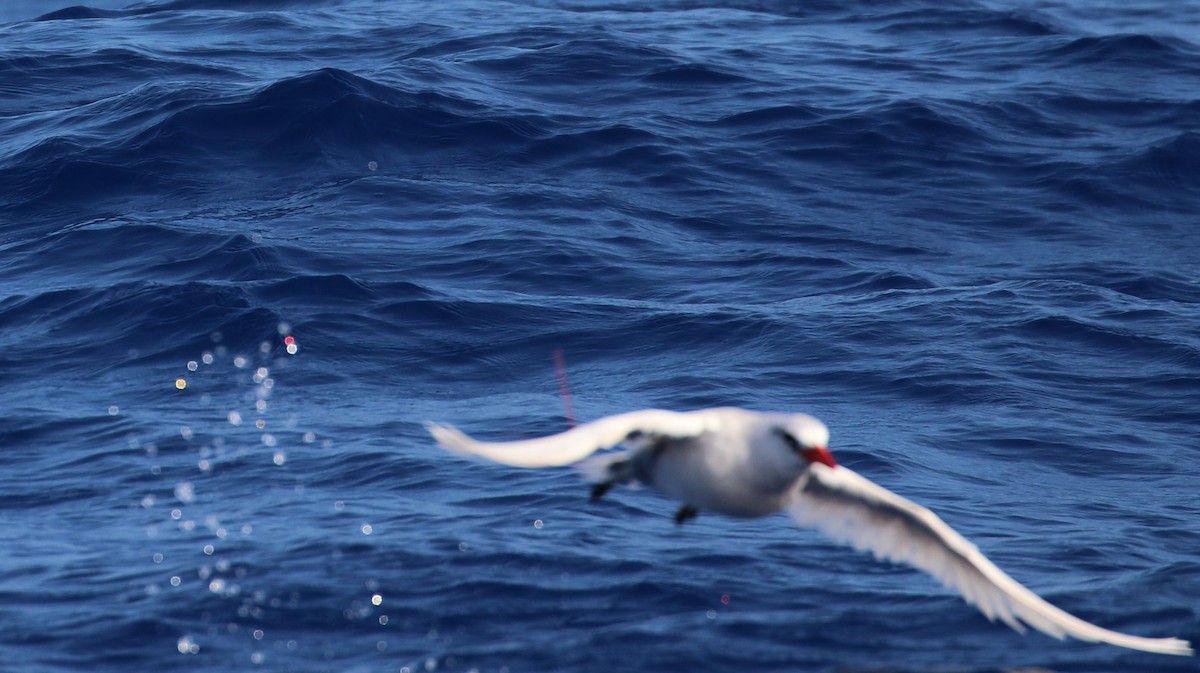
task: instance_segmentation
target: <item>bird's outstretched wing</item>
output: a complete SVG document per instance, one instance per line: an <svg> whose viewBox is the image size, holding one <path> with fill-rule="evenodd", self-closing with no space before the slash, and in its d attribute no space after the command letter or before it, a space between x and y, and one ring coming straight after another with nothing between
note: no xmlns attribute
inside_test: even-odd
<svg viewBox="0 0 1200 673"><path fill-rule="evenodd" d="M1081 620L1050 604L1014 580L987 559L979 550L929 510L897 495L842 466L832 468L814 463L794 491L789 509L791 515L801 525L815 527L839 542L872 552L876 558L906 563L926 572L962 594L968 603L975 605L992 621L998 618L1019 632L1025 632L1024 624L1060 639L1069 636L1086 641L1101 642L1142 651L1178 655L1190 655L1194 653L1187 641L1175 638L1147 638L1111 631Z"/></svg>
<svg viewBox="0 0 1200 673"><path fill-rule="evenodd" d="M597 451L612 447L628 439L641 435L683 438L699 435L710 429L714 429L719 420L716 416L702 412L676 412L652 409L630 412L603 418L555 435L522 441L500 442L483 442L472 439L452 426L427 423L426 427L442 448L458 454L479 456L499 463L520 467L541 467L569 465L580 461Z"/></svg>

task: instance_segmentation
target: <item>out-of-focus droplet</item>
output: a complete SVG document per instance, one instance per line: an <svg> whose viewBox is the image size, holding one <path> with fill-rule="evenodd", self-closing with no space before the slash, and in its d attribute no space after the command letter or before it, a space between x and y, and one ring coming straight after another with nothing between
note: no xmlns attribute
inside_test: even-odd
<svg viewBox="0 0 1200 673"><path fill-rule="evenodd" d="M180 637L177 643L177 649L182 654L195 654L199 652L199 645L189 636L184 636Z"/></svg>
<svg viewBox="0 0 1200 673"><path fill-rule="evenodd" d="M177 484L174 489L174 495L181 503L188 504L194 502L195 498L195 493L193 483L184 481ZM175 512L176 510L172 512L173 517Z"/></svg>
<svg viewBox="0 0 1200 673"><path fill-rule="evenodd" d="M175 387L179 390L183 390L187 387L187 383L186 379L182 378L177 378L175 382Z"/></svg>
<svg viewBox="0 0 1200 673"><path fill-rule="evenodd" d="M188 371L195 372L199 367L199 363L194 360L188 362L186 366Z"/></svg>

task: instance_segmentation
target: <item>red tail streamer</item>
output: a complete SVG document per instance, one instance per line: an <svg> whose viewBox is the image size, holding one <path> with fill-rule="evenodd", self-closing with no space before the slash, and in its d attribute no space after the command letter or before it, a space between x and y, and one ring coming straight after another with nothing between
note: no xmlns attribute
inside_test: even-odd
<svg viewBox="0 0 1200 673"><path fill-rule="evenodd" d="M563 401L565 416L570 427L573 427L577 424L567 377L564 357L562 349L555 349L553 353L553 357L559 388L560 395Z"/></svg>

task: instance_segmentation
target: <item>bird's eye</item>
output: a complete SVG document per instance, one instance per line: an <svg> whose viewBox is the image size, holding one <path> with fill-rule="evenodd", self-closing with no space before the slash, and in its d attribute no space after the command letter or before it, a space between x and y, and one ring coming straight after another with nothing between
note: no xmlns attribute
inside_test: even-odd
<svg viewBox="0 0 1200 673"><path fill-rule="evenodd" d="M775 431L784 441L788 445L790 449L799 454L802 452L802 448L798 440L785 430L780 428L776 428Z"/></svg>

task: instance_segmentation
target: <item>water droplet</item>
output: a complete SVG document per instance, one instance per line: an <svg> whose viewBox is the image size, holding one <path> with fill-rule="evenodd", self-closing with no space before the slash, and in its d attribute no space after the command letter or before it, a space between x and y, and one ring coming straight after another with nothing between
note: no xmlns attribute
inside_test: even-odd
<svg viewBox="0 0 1200 673"><path fill-rule="evenodd" d="M273 457L273 461L275 465L280 466L284 465L286 459L285 455L283 451L276 451Z"/></svg>
<svg viewBox="0 0 1200 673"><path fill-rule="evenodd" d="M181 578L178 576L172 576L169 581L172 587L177 587L181 585Z"/></svg>
<svg viewBox="0 0 1200 673"><path fill-rule="evenodd" d="M206 544L203 548L203 554L211 556L215 551L215 547L211 544Z"/></svg>
<svg viewBox="0 0 1200 673"><path fill-rule="evenodd" d="M465 541L459 543L458 548L461 551L467 551L469 547L469 546Z"/></svg>
<svg viewBox="0 0 1200 673"><path fill-rule="evenodd" d="M537 529L542 529L544 524L542 520L540 519L536 519L533 524L536 530Z"/></svg>
<svg viewBox="0 0 1200 673"><path fill-rule="evenodd" d="M195 493L193 483L184 481L177 484L174 489L174 495L181 503L188 504L194 502L195 498ZM176 510L172 512L172 517L179 510Z"/></svg>
<svg viewBox="0 0 1200 673"><path fill-rule="evenodd" d="M197 371L199 367L199 363L194 360L188 362L186 366L189 371L193 372Z"/></svg>
<svg viewBox="0 0 1200 673"><path fill-rule="evenodd" d="M374 606L378 606L382 604L383 599L380 594L373 594L371 601Z"/></svg>
<svg viewBox="0 0 1200 673"><path fill-rule="evenodd" d="M264 433L261 437L261 442L268 447L272 447L276 445L276 439L273 435L268 433ZM276 464L282 464L277 462ZM279 454L275 454L278 456Z"/></svg>
<svg viewBox="0 0 1200 673"><path fill-rule="evenodd" d="M369 524L363 524L361 527L362 534L367 535L371 535L373 532L373 527Z"/></svg>
<svg viewBox="0 0 1200 673"><path fill-rule="evenodd" d="M228 419L230 423L236 426L241 424L242 418L239 412L235 411L230 411L228 414Z"/></svg>
<svg viewBox="0 0 1200 673"><path fill-rule="evenodd" d="M182 654L196 654L199 650L199 645L189 636L181 636L177 643L177 649Z"/></svg>
<svg viewBox="0 0 1200 673"><path fill-rule="evenodd" d="M234 358L234 366L240 369L245 367L247 363L245 357L239 356Z"/></svg>
<svg viewBox="0 0 1200 673"><path fill-rule="evenodd" d="M110 405L107 410L108 415L113 416L118 415L120 411L118 405Z"/></svg>
<svg viewBox="0 0 1200 673"><path fill-rule="evenodd" d="M370 171L374 171L378 169L378 166L377 162L372 160L368 162L367 166Z"/></svg>
<svg viewBox="0 0 1200 673"><path fill-rule="evenodd" d="M210 352L204 352L200 360L206 365L211 365L214 361L214 355Z"/></svg>
<svg viewBox="0 0 1200 673"><path fill-rule="evenodd" d="M175 387L179 390L184 390L187 386L187 381L183 378L178 378L175 382Z"/></svg>
<svg viewBox="0 0 1200 673"><path fill-rule="evenodd" d="M162 553L155 553L152 558L154 563L158 564L163 562L164 558Z"/></svg>

